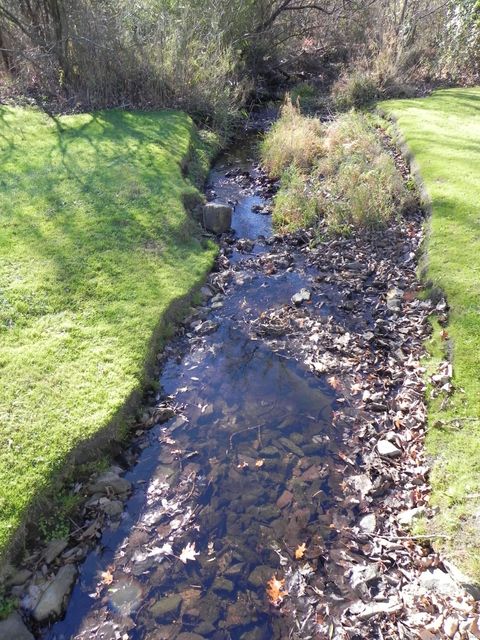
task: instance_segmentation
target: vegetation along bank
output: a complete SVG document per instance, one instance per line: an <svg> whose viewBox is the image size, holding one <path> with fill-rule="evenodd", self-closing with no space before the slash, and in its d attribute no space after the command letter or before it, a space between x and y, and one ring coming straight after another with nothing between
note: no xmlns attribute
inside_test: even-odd
<svg viewBox="0 0 480 640"><path fill-rule="evenodd" d="M438 509L434 530L452 536L444 544L455 560L475 576L480 576L480 533L478 525L480 477L480 293L478 285L480 276L480 88L460 88L439 91L422 100L402 100L382 103L380 107L394 118L400 134L412 155L427 194L431 211L428 237L425 249L425 277L435 301L443 291L448 301L448 322L434 324L430 344L429 372L433 377L429 395L429 432L426 447L435 460L432 477L433 503ZM453 365L453 379L449 370Z"/></svg>
<svg viewBox="0 0 480 640"><path fill-rule="evenodd" d="M186 173L205 175L211 146L201 140L190 118L181 112L166 111L151 113L112 111L52 118L37 110L5 107L0 109L2 167L0 201L2 220L0 272L1 290L0 323L1 336L0 457L1 496L0 501L0 554L4 554L31 506L65 467L67 459L80 443L89 441L110 426L112 437L121 435L128 409L134 408L146 379L146 365L151 365L159 339L167 336L172 305L201 283L210 267L217 249L201 237L184 204L202 200L198 190Z"/></svg>

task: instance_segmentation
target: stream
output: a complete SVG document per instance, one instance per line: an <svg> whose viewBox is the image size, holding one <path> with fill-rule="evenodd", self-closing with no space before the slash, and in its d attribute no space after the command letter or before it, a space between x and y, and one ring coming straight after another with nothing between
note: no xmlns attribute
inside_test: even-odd
<svg viewBox="0 0 480 640"><path fill-rule="evenodd" d="M124 475L134 488L119 526L105 532L99 547L86 558L65 617L44 636L50 640L98 638L113 640L120 629L130 640L170 638L231 638L237 640L283 638L289 634L282 618L274 615L266 596L267 581L279 572L281 558L306 541L318 539L318 545L311 543L307 557L316 564L321 552L324 537L329 535L328 522L319 524L341 481L330 462L343 434L332 423L336 395L329 386L288 355L288 349L273 351L265 342L248 332L248 321L257 318L272 305L288 305L293 294L304 288L311 288L314 273L300 259L296 266L270 276L241 265L251 257L250 246L247 254L233 247L228 259L239 266L227 295L216 295L201 314L209 334L198 337L190 333L173 341L160 381L163 395L169 397L180 410L180 415L151 429L136 466ZM256 137L248 137L244 144L220 159L212 170L207 190L220 200L236 202L232 226L236 237L255 241L253 256L270 250L264 240L272 235L271 216L254 212L269 203L254 187L259 172L254 163ZM184 563L161 551L166 543L178 554L183 545L194 543L199 555ZM106 593L97 593L98 576L109 570L113 581Z"/></svg>
<svg viewBox="0 0 480 640"><path fill-rule="evenodd" d="M354 230L348 238L333 238L321 219L315 229L282 236L273 235L269 210L276 185L263 174L256 161L257 135L247 135L244 141L218 159L209 177L207 198L234 204L233 233L222 236L216 266L202 290L203 303L192 311L162 354L159 390L139 425L132 445L106 477L94 478L87 489L86 523L73 537L77 546L62 553L53 565L83 561L63 619L38 630L41 640L328 640L470 638L455 632L477 626L478 604L453 577L428 538L414 539L408 534L415 517L429 518L429 463L422 448L425 434L425 378L421 362L432 312L444 323L446 303L422 300L416 273L418 250L423 240L423 213L418 209L405 212L379 233ZM39 576L43 597L38 606L39 586L31 587L22 607L37 617L52 583ZM405 178L409 170L391 150ZM123 493L124 503L113 498Z"/></svg>

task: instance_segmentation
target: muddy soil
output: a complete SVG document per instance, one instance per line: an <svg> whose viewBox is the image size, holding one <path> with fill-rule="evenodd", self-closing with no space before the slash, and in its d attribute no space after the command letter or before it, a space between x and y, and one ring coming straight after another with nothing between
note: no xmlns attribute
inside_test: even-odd
<svg viewBox="0 0 480 640"><path fill-rule="evenodd" d="M73 534L68 548L43 567L36 591L31 581L22 599L26 610L33 610L61 564L78 562L87 539L97 541L84 560L63 620L36 629L43 640L202 640L264 640L294 638L479 638L476 602L432 549L430 536L411 537L410 528L422 517L429 528L428 464L422 451L425 432L424 377L421 362L430 313L445 314L447 304L422 301L415 271L422 235L423 213L412 210L379 234L354 233L347 239L331 239L324 227L281 237L272 234L270 208L274 186L255 163L255 139L246 138L245 144L220 159L211 174L208 197L235 204L232 234L223 237L217 265L202 293L205 302L194 310L162 356L161 389L139 426L132 449L120 462L135 458L135 466L110 472L125 483L103 490L98 481L77 489L90 495L85 524ZM121 493L130 495L123 510L110 506ZM98 513L103 504L105 530L99 534Z"/></svg>

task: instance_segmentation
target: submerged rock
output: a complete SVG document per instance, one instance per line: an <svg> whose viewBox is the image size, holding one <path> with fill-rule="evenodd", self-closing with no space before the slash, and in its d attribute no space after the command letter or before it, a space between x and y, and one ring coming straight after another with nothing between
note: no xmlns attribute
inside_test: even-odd
<svg viewBox="0 0 480 640"><path fill-rule="evenodd" d="M44 622L50 619L57 618L61 616L63 612L66 600L77 576L77 570L74 565L69 564L62 567L58 572L54 579L41 596L39 601L33 612L34 619L38 622Z"/></svg>
<svg viewBox="0 0 480 640"><path fill-rule="evenodd" d="M172 619L178 615L182 601L182 597L178 594L174 594L174 595L163 597L150 607L150 611L155 618L165 618Z"/></svg>
<svg viewBox="0 0 480 640"><path fill-rule="evenodd" d="M278 499L276 503L277 507L280 509L282 509L290 504L293 498L293 493L285 489Z"/></svg>
<svg viewBox="0 0 480 640"><path fill-rule="evenodd" d="M266 584L271 577L275 574L275 570L269 566L263 565L259 565L251 572L248 578L248 582L252 587L258 588Z"/></svg>
<svg viewBox="0 0 480 640"><path fill-rule="evenodd" d="M301 290L293 295L291 299L292 304L299 306L304 302L308 301L311 299L311 295L310 291L305 288L302 288Z"/></svg>
<svg viewBox="0 0 480 640"><path fill-rule="evenodd" d="M212 586L213 591L219 594L219 595L232 593L234 589L234 584L232 581L222 577L217 577L214 582Z"/></svg>

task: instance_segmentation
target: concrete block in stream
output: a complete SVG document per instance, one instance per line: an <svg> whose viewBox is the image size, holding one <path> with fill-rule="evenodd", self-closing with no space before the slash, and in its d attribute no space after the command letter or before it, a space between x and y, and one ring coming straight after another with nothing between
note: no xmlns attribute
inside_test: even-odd
<svg viewBox="0 0 480 640"><path fill-rule="evenodd" d="M203 208L203 222L204 226L207 230L217 234L225 233L231 228L233 209L230 205L215 203L207 203Z"/></svg>

